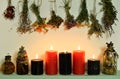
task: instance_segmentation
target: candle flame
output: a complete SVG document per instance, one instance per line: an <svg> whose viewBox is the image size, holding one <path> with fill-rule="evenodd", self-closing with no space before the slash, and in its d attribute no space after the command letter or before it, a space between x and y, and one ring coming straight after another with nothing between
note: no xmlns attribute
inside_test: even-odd
<svg viewBox="0 0 120 79"><path fill-rule="evenodd" d="M50 50L53 50L53 46L51 44L50 46Z"/></svg>
<svg viewBox="0 0 120 79"><path fill-rule="evenodd" d="M65 53L68 51L64 50L64 54Z"/></svg>
<svg viewBox="0 0 120 79"><path fill-rule="evenodd" d="M36 59L38 59L38 54L36 54Z"/></svg>
<svg viewBox="0 0 120 79"><path fill-rule="evenodd" d="M78 46L78 50L80 50L80 46Z"/></svg>
<svg viewBox="0 0 120 79"><path fill-rule="evenodd" d="M92 58L95 59L95 55L94 54Z"/></svg>

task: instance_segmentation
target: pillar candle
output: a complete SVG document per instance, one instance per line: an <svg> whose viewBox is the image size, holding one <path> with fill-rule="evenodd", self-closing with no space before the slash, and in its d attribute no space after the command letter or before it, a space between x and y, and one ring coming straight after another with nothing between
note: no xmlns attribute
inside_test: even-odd
<svg viewBox="0 0 120 79"><path fill-rule="evenodd" d="M73 74L80 75L85 73L85 51L80 50L76 50L74 51L73 52Z"/></svg>
<svg viewBox="0 0 120 79"><path fill-rule="evenodd" d="M43 60L38 59L35 59L31 60L31 74L34 75L39 75L43 74Z"/></svg>
<svg viewBox="0 0 120 79"><path fill-rule="evenodd" d="M58 69L57 56L57 51L51 50L47 51L46 50L46 54L45 67L45 73L48 75L54 75L58 73Z"/></svg>
<svg viewBox="0 0 120 79"><path fill-rule="evenodd" d="M87 64L88 69L87 73L89 74L87 75L98 75L100 72L100 60L93 59L89 59L88 62L88 66Z"/></svg>
<svg viewBox="0 0 120 79"><path fill-rule="evenodd" d="M71 53L66 52L65 54L65 52L61 52L59 55L59 73L63 75L71 74L72 70L71 65Z"/></svg>

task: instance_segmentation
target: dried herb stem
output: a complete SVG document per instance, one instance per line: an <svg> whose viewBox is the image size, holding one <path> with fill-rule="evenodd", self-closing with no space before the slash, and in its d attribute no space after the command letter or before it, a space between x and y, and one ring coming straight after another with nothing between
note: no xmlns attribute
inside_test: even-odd
<svg viewBox="0 0 120 79"><path fill-rule="evenodd" d="M39 6L37 6L34 2L31 6L31 9L33 13L34 13L36 17L38 22L40 23L38 24L44 24L44 22L40 15L38 14L40 13L39 10Z"/></svg>

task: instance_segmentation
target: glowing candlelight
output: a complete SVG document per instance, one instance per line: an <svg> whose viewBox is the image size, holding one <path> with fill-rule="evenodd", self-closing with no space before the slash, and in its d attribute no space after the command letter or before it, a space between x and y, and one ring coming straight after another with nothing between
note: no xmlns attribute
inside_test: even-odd
<svg viewBox="0 0 120 79"><path fill-rule="evenodd" d="M39 59L39 57L37 53L35 56L35 59L32 59L31 62L31 74L34 75L39 75L43 74L43 60Z"/></svg>
<svg viewBox="0 0 120 79"><path fill-rule="evenodd" d="M37 60L39 58L37 53L35 57Z"/></svg>

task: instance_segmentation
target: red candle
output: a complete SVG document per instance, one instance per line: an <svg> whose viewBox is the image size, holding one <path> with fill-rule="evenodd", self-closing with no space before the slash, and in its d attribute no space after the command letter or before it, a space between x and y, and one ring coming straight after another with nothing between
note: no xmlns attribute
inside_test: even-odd
<svg viewBox="0 0 120 79"><path fill-rule="evenodd" d="M57 51L51 50L47 51L46 50L46 55L45 68L45 73L48 75L54 75L58 73L58 68L57 55Z"/></svg>
<svg viewBox="0 0 120 79"><path fill-rule="evenodd" d="M80 50L77 50L73 51L73 74L80 75L84 74L85 72L85 51Z"/></svg>

